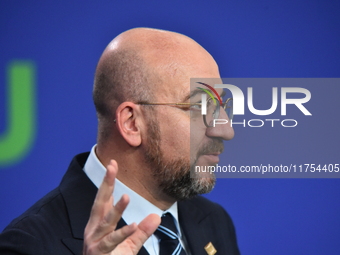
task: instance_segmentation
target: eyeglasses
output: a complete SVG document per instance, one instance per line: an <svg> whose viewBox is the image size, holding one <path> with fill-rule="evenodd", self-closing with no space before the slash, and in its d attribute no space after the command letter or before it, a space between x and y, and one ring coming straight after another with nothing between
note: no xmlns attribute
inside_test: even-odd
<svg viewBox="0 0 340 255"><path fill-rule="evenodd" d="M229 121L232 120L233 116L233 100L232 98L228 98L225 102L221 104L217 98L214 98L210 97L207 101L207 110L206 115L202 115L201 111L202 103L159 103L141 102L136 104L143 105L160 105L177 107L184 108L188 108L188 110L190 110L192 120L193 119L197 119L202 117L200 116L203 116L203 121L206 127L212 127L214 126L213 121L214 119L218 119L220 115L220 108L222 107L225 111L229 119Z"/></svg>

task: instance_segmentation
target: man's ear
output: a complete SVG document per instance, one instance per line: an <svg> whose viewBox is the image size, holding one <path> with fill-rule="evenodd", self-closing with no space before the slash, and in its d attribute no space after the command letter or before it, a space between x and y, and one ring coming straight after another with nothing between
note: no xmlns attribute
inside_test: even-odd
<svg viewBox="0 0 340 255"><path fill-rule="evenodd" d="M141 121L140 122L141 114L139 106L131 102L125 102L121 104L120 104L116 111L116 123L118 130L127 143L134 147L136 147L140 145L142 140L141 137L141 131L140 127Z"/></svg>

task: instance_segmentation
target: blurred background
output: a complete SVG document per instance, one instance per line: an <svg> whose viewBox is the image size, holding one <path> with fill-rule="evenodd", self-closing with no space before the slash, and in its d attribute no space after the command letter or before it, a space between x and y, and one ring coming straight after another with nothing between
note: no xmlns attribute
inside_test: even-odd
<svg viewBox="0 0 340 255"><path fill-rule="evenodd" d="M98 60L105 46L118 34L128 29L141 26L159 28L183 33L197 41L213 55L219 65L222 77L249 78L329 78L340 77L340 2L328 0L297 0L185 1L44 1L0 0L0 227L1 231L13 218L18 216L42 196L58 185L73 156L81 152L89 151L96 141L96 128L97 122L91 96L94 71ZM213 192L206 196L224 206L234 220L241 254L340 254L340 178L302 178L298 179L278 178L220 178ZM303 86L311 91L312 99L307 107L314 115L307 118L300 113L298 126L292 129L276 128L251 128L235 127L236 135L234 139L225 143L225 153L221 163L246 164L303 164L307 163L324 164L339 164L339 96L340 88L337 84L330 86L316 83L309 87ZM267 100L270 92L263 91L263 100Z"/></svg>

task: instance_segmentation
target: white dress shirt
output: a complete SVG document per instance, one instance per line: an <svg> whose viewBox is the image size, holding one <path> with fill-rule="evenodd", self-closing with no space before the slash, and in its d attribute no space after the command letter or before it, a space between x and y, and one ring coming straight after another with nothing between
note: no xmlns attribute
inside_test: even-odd
<svg viewBox="0 0 340 255"><path fill-rule="evenodd" d="M124 194L128 194L130 201L122 216L124 220L127 224L135 223L139 224L145 217L152 213L159 215L160 217L167 212L171 213L175 220L175 224L178 230L180 240L182 244L186 251L188 251L186 241L182 235L181 232L178 221L178 217L177 202L172 205L168 210L164 211L160 209L141 196L125 185L117 179L115 181L115 186L113 194L114 200L114 204L116 204L122 196ZM106 173L106 169L99 160L95 152L96 144L92 148L83 170L96 187L99 188L101 184ZM159 241L155 235L151 235L144 244L145 248L150 255L159 255Z"/></svg>

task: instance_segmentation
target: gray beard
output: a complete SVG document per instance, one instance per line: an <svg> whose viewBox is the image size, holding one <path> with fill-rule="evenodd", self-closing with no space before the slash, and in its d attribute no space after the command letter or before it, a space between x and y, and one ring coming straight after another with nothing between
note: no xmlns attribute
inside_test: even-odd
<svg viewBox="0 0 340 255"><path fill-rule="evenodd" d="M161 152L160 143L161 139L159 125L155 119L148 123L148 141L145 147L145 158L150 167L153 172L153 175L159 185L160 189L167 195L177 200L183 200L188 199L200 194L208 193L214 188L216 181L216 177L212 174L208 177L199 177L194 170L197 160L200 155L203 155L212 150L218 148L222 151L223 149L223 141L216 139L203 148L197 153L196 160L191 166L189 158L181 158L173 160L166 160L162 151Z"/></svg>

